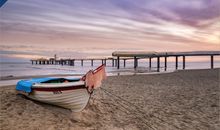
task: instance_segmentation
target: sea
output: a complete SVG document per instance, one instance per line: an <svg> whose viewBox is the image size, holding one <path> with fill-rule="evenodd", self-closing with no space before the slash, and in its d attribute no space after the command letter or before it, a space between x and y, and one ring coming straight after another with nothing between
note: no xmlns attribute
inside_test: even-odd
<svg viewBox="0 0 220 130"><path fill-rule="evenodd" d="M42 75L67 75L78 76L83 75L88 71L93 69L93 70L97 67L102 64L101 61L94 61L94 64L92 68L91 63L90 61L84 61L83 67L82 65L81 67L81 63L82 62L78 61L76 63L75 61L75 66L63 65L39 65L31 64L31 62L1 62L0 65L0 72L1 80L3 76L5 78L4 79L8 77L24 77ZM165 61L161 60L160 65L160 72L157 72L157 63L156 59L152 61L152 66L153 67L149 68L149 63L147 59L141 59L138 61L138 65L137 69L134 69L134 64L133 60L130 60L126 61L126 65L124 68L124 63L122 60L120 63L120 69L117 69L117 67L112 67L112 61L108 60L106 64L106 71L108 76L117 75L124 75L145 74L166 73L172 72L177 70L176 69L175 60L168 61L167 64L167 68L166 72L164 66L164 62ZM205 58L207 59L192 60L186 61L185 68L186 69L190 70L191 69L209 69L211 65L210 62L210 58ZM8 81L0 80L0 85L3 86L1 85L15 84L17 80L12 81ZM219 57L214 60L214 68L220 68L220 57ZM179 58L178 69L178 70L182 70L183 65L181 60Z"/></svg>

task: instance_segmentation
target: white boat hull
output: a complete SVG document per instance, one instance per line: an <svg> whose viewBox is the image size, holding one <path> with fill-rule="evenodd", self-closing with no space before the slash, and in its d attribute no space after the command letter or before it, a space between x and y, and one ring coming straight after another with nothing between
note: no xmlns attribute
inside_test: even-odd
<svg viewBox="0 0 220 130"><path fill-rule="evenodd" d="M94 89L100 88L102 80L106 78L105 67L106 66L102 65L95 69L96 70L91 70L85 74L82 78L78 79L55 78L46 77L44 78L38 78L27 80L22 80L18 82L16 86L16 90L20 93L25 95L31 99L46 103L55 105L70 109L74 112L78 112L83 110L86 106Z"/></svg>
<svg viewBox="0 0 220 130"><path fill-rule="evenodd" d="M62 84L58 84L60 85L58 86L51 87L54 85L50 84L50 88L48 90L48 85L40 84L34 86L32 91L28 96L29 98L42 102L59 106L69 109L70 109L74 112L78 112L83 110L86 106L89 100L90 96L86 88L83 83L80 87L78 86L71 86L71 84L69 83L63 83L63 87Z"/></svg>

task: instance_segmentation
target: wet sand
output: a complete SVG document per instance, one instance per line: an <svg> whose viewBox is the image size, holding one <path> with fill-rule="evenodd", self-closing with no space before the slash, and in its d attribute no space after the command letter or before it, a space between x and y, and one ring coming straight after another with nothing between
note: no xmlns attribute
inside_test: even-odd
<svg viewBox="0 0 220 130"><path fill-rule="evenodd" d="M133 130L183 130L193 130L197 129L206 130L216 130L220 128L219 116L220 110L220 99L220 69L216 69L212 70L187 70L164 74L144 75L122 76L115 76L109 77L103 84L102 88L95 91L86 109L79 113L73 113L69 110L29 100L20 95L16 95L15 86L10 86L0 87L0 98L1 102L0 111L0 128L4 130L24 129L33 130L41 129L58 130L91 130L95 129L120 130L128 129Z"/></svg>

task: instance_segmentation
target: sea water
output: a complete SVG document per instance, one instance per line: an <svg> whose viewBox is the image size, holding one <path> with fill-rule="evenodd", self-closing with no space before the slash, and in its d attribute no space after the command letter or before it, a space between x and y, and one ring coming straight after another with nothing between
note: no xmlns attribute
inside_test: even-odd
<svg viewBox="0 0 220 130"><path fill-rule="evenodd" d="M30 76L41 75L57 75L61 74L76 75L81 75L85 74L88 70L94 69L100 65L101 65L101 61L94 61L94 66L92 67L90 61L84 61L83 66L81 66L81 61L77 61L76 63L75 61L75 66L63 65L39 65L31 64L31 62L18 62L10 63L2 62L0 63L0 67L1 77L12 77L27 76L32 75ZM108 60L106 64L106 71L108 75L121 74L145 73L156 72L157 68L157 63L156 59L152 60L152 66L153 67L149 68L149 63L147 59L142 59L138 61L138 65L137 69L134 69L134 64L133 60L130 60L126 61L126 65L124 68L124 64L123 60L121 60L120 65L120 69L117 69L117 67L112 67L112 61ZM186 61L185 68L186 69L209 69L210 67L210 59L202 59L204 60L196 61ZM171 72L176 70L176 66L175 61L168 61L167 64L167 70L165 71ZM214 64L214 68L220 68L220 57L219 57L215 59ZM165 67L164 61L161 57L160 68L160 72L164 72L165 70L164 65ZM179 58L178 66L178 70L182 70L183 66L182 62Z"/></svg>
<svg viewBox="0 0 220 130"><path fill-rule="evenodd" d="M88 71L92 69L94 70L97 67L102 64L101 61L94 61L94 66L92 67L90 61L84 61L83 66L81 66L81 61L77 61L76 63L75 61L75 66L63 65L37 65L33 64L33 65L29 62L11 62L5 63L7 62L1 62L0 65L0 76L5 78L10 77L17 77L24 76L28 77L41 75L43 76L48 75L64 75L62 74L69 75L71 75L66 77L68 78L76 77L80 77L83 75ZM116 69L118 68L116 66L112 67L112 61L107 61L106 66L106 71L108 76L115 75L123 75L144 74L152 74L172 72L176 70L176 64L174 60L168 61L167 64L167 69L165 72L164 63L164 59L161 58L160 67L160 72L157 72L157 63L156 59L152 59L152 66L153 67L149 68L149 60L147 59L142 59L138 61L138 66L135 70L134 68L134 64L133 60L130 60L126 61L126 65L124 68L124 64L123 60L121 60L120 65L120 69ZM205 59L201 60L193 61L195 60L187 61L185 65L185 69L209 69L210 67L210 59ZM0 80L0 86L13 85L14 85L21 79L17 78L19 79L11 80ZM216 58L215 57L214 68L220 68L220 57ZM178 70L182 70L183 66L181 59L180 61L179 59L178 66Z"/></svg>

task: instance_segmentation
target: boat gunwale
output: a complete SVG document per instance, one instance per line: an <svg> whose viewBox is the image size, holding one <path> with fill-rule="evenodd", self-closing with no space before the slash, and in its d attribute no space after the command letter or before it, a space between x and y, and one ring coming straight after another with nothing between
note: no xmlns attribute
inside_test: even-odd
<svg viewBox="0 0 220 130"><path fill-rule="evenodd" d="M69 87L74 86L85 85L85 82L83 81L76 81L74 82L70 82L56 83L36 83L32 85L32 88L47 88L52 87L54 88L59 87L57 88L62 87Z"/></svg>
<svg viewBox="0 0 220 130"><path fill-rule="evenodd" d="M32 90L35 91L44 91L48 92L61 91L65 91L79 89L86 89L86 87L83 83L83 85L73 86L59 87L33 87Z"/></svg>

